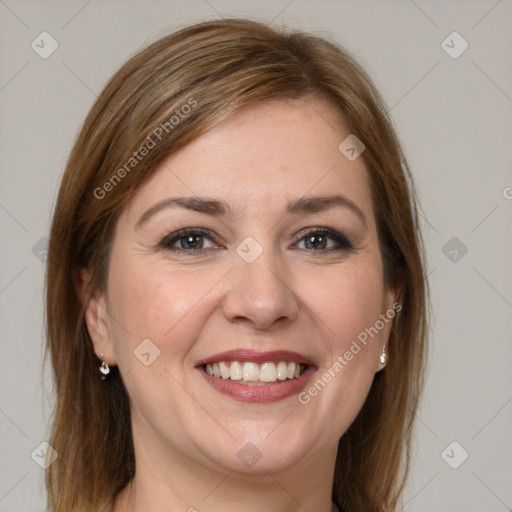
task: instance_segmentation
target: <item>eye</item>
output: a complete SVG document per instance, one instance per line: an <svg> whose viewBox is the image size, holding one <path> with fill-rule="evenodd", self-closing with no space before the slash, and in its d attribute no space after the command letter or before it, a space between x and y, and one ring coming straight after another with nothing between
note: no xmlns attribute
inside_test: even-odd
<svg viewBox="0 0 512 512"><path fill-rule="evenodd" d="M178 231L167 236L160 242L160 246L165 249L173 252L193 254L201 252L205 250L219 248L213 241L211 233L207 230L200 228L187 228ZM352 250L353 246L343 234L328 228L320 228L320 227L301 233L302 236L296 246L304 242L304 247L298 248L312 252L326 252L348 250ZM213 245L209 246L205 246L205 239Z"/></svg>
<svg viewBox="0 0 512 512"><path fill-rule="evenodd" d="M299 245L303 241L306 250L310 249L313 251L325 252L345 250L352 250L353 246L343 234L328 228L315 228L302 235L302 237L299 241ZM329 244L329 240L334 243L334 248L332 244Z"/></svg>
<svg viewBox="0 0 512 512"><path fill-rule="evenodd" d="M212 241L211 234L209 231L199 228L186 228L188 229L183 229L169 235L161 241L160 246L168 250L176 252L184 252L191 253L200 252L201 250L214 248L216 247L205 247L204 243L205 239Z"/></svg>

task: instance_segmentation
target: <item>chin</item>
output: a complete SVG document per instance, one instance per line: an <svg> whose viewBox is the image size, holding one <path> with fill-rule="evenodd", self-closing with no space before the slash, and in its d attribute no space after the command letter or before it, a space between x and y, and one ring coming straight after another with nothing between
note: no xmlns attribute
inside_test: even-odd
<svg viewBox="0 0 512 512"><path fill-rule="evenodd" d="M205 446L202 439L203 451L210 460L227 471L250 475L272 473L286 470L311 453L312 448L306 427L302 429L296 425L291 426L288 422L285 426L282 417L274 420L256 423L246 421L236 428L237 432L232 438L224 438L224 448L219 450L223 443L219 442Z"/></svg>

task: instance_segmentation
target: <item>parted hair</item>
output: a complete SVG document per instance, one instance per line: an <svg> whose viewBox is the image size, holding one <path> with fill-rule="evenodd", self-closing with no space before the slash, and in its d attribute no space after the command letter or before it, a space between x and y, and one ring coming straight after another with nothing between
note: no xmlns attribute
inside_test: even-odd
<svg viewBox="0 0 512 512"><path fill-rule="evenodd" d="M391 512L397 510L410 465L414 420L424 380L427 343L428 290L424 275L424 252L418 217L418 203L410 170L383 99L365 70L347 50L334 41L307 32L274 27L256 21L235 18L206 21L182 28L156 41L130 58L109 80L86 117L69 156L53 213L45 276L46 354L53 368L55 401L49 442L60 456L46 471L48 507L52 512L89 512L110 509L118 492L128 484L136 472L128 396L119 370L113 367L111 378L103 382L84 318L85 302L77 284L80 269L87 268L92 273L89 294L105 290L115 226L121 210L142 185L149 180L160 164L242 107L262 101L297 99L325 99L338 108L351 132L366 145L362 157L368 170L386 286L400 285L399 301L403 308L393 321L388 347L389 361L386 368L376 374L363 408L339 442L332 493L333 501L345 512Z"/></svg>

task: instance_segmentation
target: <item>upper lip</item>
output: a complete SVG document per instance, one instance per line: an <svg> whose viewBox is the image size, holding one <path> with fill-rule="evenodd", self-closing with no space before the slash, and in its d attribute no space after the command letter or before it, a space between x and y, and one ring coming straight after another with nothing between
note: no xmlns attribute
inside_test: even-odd
<svg viewBox="0 0 512 512"><path fill-rule="evenodd" d="M292 351L285 350L265 351L259 351L248 349L236 349L215 354L202 359L196 363L196 366L201 366L209 363L213 363L223 361L236 361L262 363L267 362L277 362L281 361L292 362L303 364L310 366L314 366L315 363L311 357Z"/></svg>

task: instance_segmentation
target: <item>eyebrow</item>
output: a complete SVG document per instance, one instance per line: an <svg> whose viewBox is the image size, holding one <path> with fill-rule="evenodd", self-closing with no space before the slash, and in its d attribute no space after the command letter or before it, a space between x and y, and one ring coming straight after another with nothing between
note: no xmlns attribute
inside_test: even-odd
<svg viewBox="0 0 512 512"><path fill-rule="evenodd" d="M193 196L195 197L173 197L164 199L158 202L145 211L136 223L135 228L138 229L148 222L150 218L163 209L172 208L181 208L210 215L216 217L225 217L233 215L233 211L229 204L218 200ZM345 196L340 194L336 194L325 196L307 196L289 202L286 207L286 214L297 215L312 213L323 212L335 207L347 208L357 215L366 227L367 226L366 219L361 209L351 200Z"/></svg>

